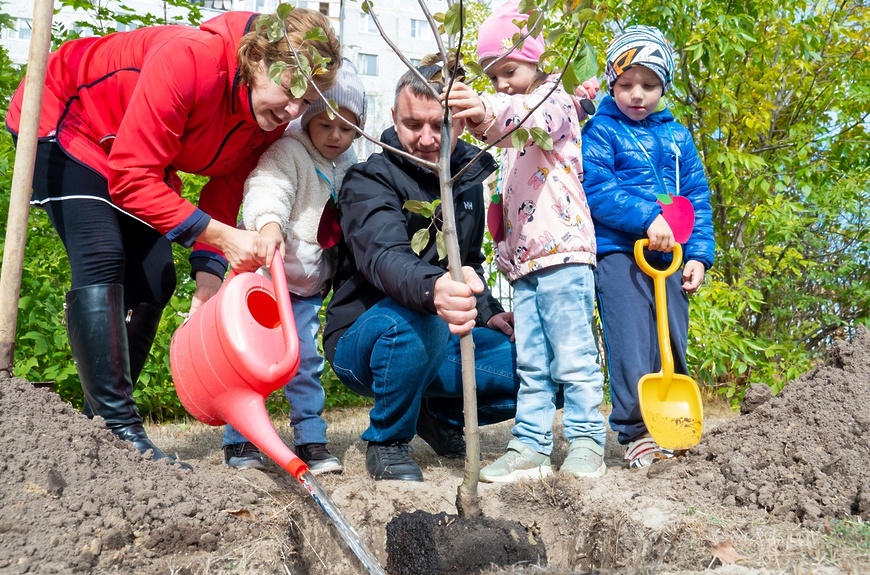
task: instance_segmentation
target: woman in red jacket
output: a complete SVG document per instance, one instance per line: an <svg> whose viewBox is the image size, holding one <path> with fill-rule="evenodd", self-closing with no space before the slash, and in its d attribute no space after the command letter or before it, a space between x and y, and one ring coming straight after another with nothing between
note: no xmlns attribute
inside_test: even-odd
<svg viewBox="0 0 870 575"><path fill-rule="evenodd" d="M132 392L155 337L162 312L177 286L170 242L194 248L190 258L196 289L191 306L191 313L216 292L229 264L236 271L250 271L268 263L256 245L257 233L235 228L245 180L261 154L318 95L312 85L302 97L294 98L289 89L296 60L287 39L271 43L254 13L230 12L203 23L200 27L159 26L67 42L49 57L31 202L44 208L65 246L71 265L72 285L66 297L67 331L85 398L85 413L103 417L109 430L144 453L152 449L154 459L168 457L147 438ZM326 69L313 77L321 91L331 87L341 61L340 46L327 18L311 10L293 9L285 20L286 35L299 55L318 53L327 60ZM209 177L196 206L181 197L180 171ZM19 86L6 117L7 130L17 137L24 86ZM290 66L279 84L267 77L270 65L281 60ZM327 40L304 40L305 33L319 26Z"/></svg>

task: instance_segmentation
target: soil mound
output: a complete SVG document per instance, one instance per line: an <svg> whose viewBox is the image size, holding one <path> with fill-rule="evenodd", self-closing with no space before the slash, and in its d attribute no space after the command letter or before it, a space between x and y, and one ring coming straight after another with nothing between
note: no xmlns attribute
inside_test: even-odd
<svg viewBox="0 0 870 575"><path fill-rule="evenodd" d="M787 385L776 398L754 389L742 415L711 420L701 443L685 456L641 470L627 470L614 435L608 435L606 477L579 481L555 475L542 481L479 486L485 516L516 521L545 544L548 568L534 567L536 573L696 573L734 560L748 566L739 574L783 573L865 573L870 552L839 546L834 555L822 544L839 518L870 520L870 379L870 332L861 327L851 341L832 345L829 361ZM194 472L147 459L108 432L100 419L89 420L49 391L18 379L0 380L0 575L106 573L144 575L290 573L342 575L360 573L360 565L298 481L270 463L265 471L238 472L220 464L220 430L193 422L148 429L164 449L181 453ZM345 473L321 478L322 485L383 565L387 565L386 528L394 517L419 510L430 514L455 513L455 494L464 474L464 462L441 459L418 438L411 442L426 479L425 483L374 482L365 471L365 447L358 437L367 424L366 412L327 411L331 451L343 459ZM482 456L487 463L501 455L510 437L510 422L481 429ZM557 426L553 462L561 462L568 449ZM293 444L286 421L275 422L287 445Z"/></svg>
<svg viewBox="0 0 870 575"><path fill-rule="evenodd" d="M839 341L832 348L827 362L786 385L780 394L756 405L750 412L709 432L689 456L650 469L650 476L666 478L685 478L685 484L697 494L705 494L727 505L759 507L773 516L800 523L810 528L822 528L829 519L858 516L870 521L870 473L866 470L870 456L870 332L861 326L851 341ZM753 398L765 396L752 393Z"/></svg>

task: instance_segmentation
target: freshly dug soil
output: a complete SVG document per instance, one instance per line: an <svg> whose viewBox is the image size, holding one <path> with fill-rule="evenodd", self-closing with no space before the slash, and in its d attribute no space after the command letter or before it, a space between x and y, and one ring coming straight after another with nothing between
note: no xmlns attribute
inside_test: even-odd
<svg viewBox="0 0 870 575"><path fill-rule="evenodd" d="M870 333L859 327L853 340L834 345L828 362L790 383L774 398L757 388L750 392L745 413L708 417L703 442L683 457L640 470L627 470L622 459L623 450L610 435L607 448L608 475L599 479L578 480L556 476L543 481L479 486L484 516L518 522L544 542L549 568L515 567L514 573L699 573L715 566L717 574L778 573L866 573L870 558L867 540L844 541L837 528L843 519L870 521ZM148 428L155 442L192 464L194 472L147 459L113 437L100 420L89 420L50 392L14 378L0 383L0 574L101 573L148 575L164 574L273 573L352 574L364 571L317 505L293 477L272 464L264 471L237 471L220 465L220 430L193 422ZM412 444L426 479L425 483L375 482L364 471L364 446L358 437L367 423L365 410L328 411L330 448L346 465L343 475L320 476L320 482L383 565L387 566L387 524L404 512L454 513L455 494L463 474L463 462L440 459L418 438ZM500 456L510 437L508 422L482 430L484 465ZM560 439L553 454L554 465L562 461L568 446ZM292 434L284 421L275 422L281 436L292 446Z"/></svg>

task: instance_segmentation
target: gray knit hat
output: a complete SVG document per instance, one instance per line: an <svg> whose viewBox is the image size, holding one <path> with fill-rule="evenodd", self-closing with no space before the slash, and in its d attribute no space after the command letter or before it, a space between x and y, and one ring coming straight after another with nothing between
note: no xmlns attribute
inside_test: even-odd
<svg viewBox="0 0 870 575"><path fill-rule="evenodd" d="M605 74L608 90L612 96L614 83L620 75L630 68L636 65L642 65L652 70L659 78L663 87L663 94L669 89L673 78L674 68L673 52L669 43L658 29L649 26L635 25L627 28L611 42L606 51L606 67Z"/></svg>
<svg viewBox="0 0 870 575"><path fill-rule="evenodd" d="M324 98L319 98L311 103L301 117L301 127L306 130L312 118L327 109L326 100L333 100L340 108L344 108L352 112L357 118L359 127L364 127L366 114L366 100L365 89L361 80L357 74L356 68L346 57L338 71L338 75L334 86L323 93Z"/></svg>

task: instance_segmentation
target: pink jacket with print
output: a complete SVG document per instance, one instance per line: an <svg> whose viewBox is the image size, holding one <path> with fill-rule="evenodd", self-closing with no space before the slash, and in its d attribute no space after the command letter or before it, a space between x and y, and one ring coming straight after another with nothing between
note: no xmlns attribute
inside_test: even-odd
<svg viewBox="0 0 870 575"><path fill-rule="evenodd" d="M530 94L481 94L489 113L484 121L471 131L484 141L492 142L509 132L518 123L544 98L544 101L522 125L525 129L542 128L553 138L553 149L548 151L541 148L530 137L522 153L513 148L510 136L496 145L503 148L499 187L505 227L505 239L511 264L506 276L511 282L537 270L567 263L596 264L596 246L593 224L582 185L582 167L580 118L586 115L580 106L579 99L566 93L560 86L548 96L555 80L551 78Z"/></svg>

